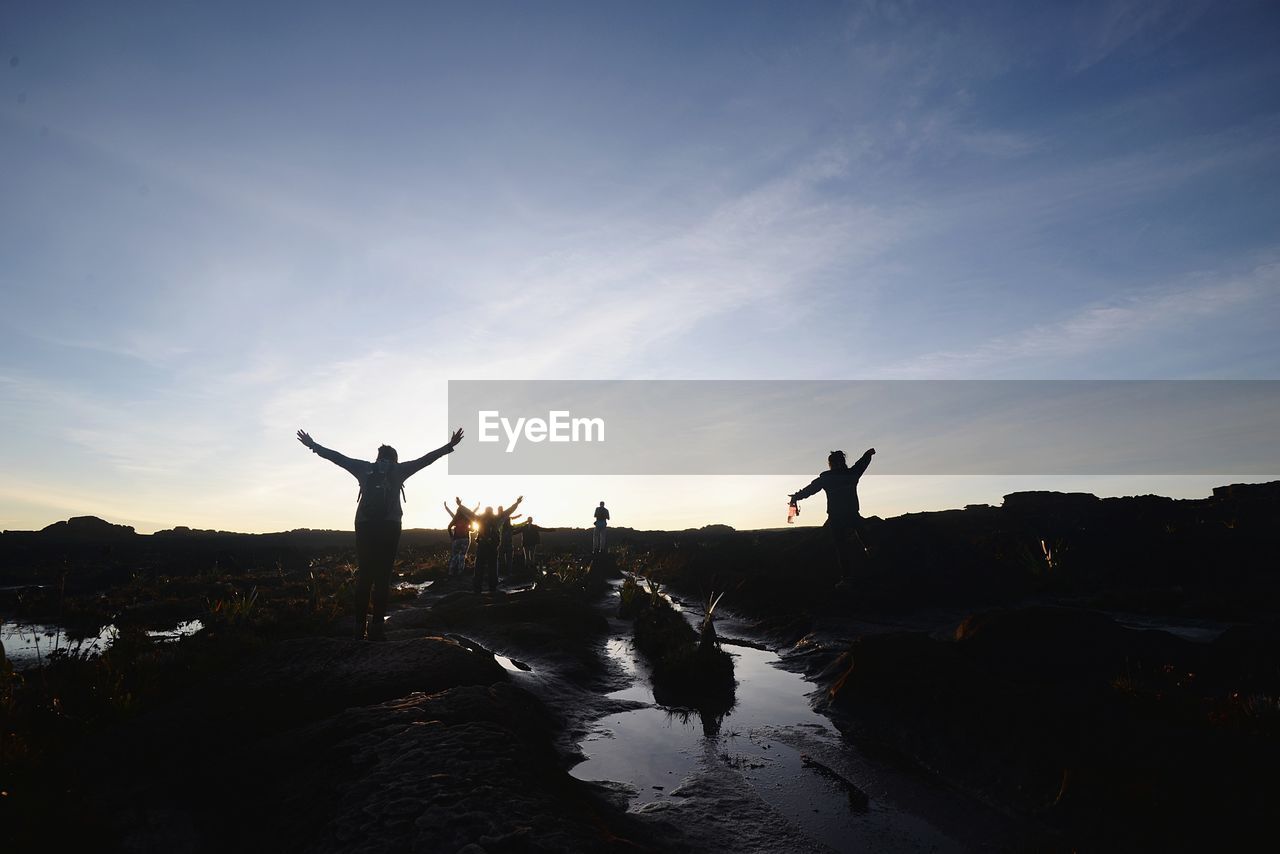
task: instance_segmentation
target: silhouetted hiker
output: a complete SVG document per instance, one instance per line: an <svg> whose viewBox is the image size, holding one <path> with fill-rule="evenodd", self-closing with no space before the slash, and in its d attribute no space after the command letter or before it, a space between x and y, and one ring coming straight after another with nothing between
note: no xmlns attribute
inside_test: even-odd
<svg viewBox="0 0 1280 854"><path fill-rule="evenodd" d="M464 506L459 499L456 511L450 511L446 501L443 508L450 514L451 520L448 529L451 541L451 550L447 573L450 577L463 574L472 536L472 522L475 517L475 511Z"/></svg>
<svg viewBox="0 0 1280 854"><path fill-rule="evenodd" d="M497 525L497 517L492 507L486 507L484 512L476 520L479 527L476 540L476 555L473 570L473 588L475 593L481 593L483 583L487 582L491 593L496 592L497 584L497 550L500 537L500 532Z"/></svg>
<svg viewBox="0 0 1280 854"><path fill-rule="evenodd" d="M850 549L856 547L866 552L859 533L862 526L857 489L858 481L869 465L875 452L874 448L867 450L861 458L851 467L847 465L843 451L832 451L828 458L829 469L821 474L807 486L788 498L793 504L820 491L826 491L828 517L824 526L829 532L834 542L841 580L837 586L842 586L849 580L852 567Z"/></svg>
<svg viewBox="0 0 1280 854"><path fill-rule="evenodd" d="M536 552L541 540L540 534L543 529L535 524L533 517L529 517L525 522L515 527L521 531L521 546L523 554L525 568L527 572L536 574Z"/></svg>
<svg viewBox="0 0 1280 854"><path fill-rule="evenodd" d="M503 511L501 506L496 514L492 507L486 507L484 513L477 518L478 528L473 588L477 594L481 592L483 584L487 584L490 593L496 593L498 581L497 568L498 551L501 539L501 529L504 521L509 521L509 515L523 499L522 495L510 510Z"/></svg>
<svg viewBox="0 0 1280 854"><path fill-rule="evenodd" d="M594 512L595 519L592 540L592 554L605 551L606 547L606 531L610 515L602 500Z"/></svg>
<svg viewBox="0 0 1280 854"><path fill-rule="evenodd" d="M513 541L511 521L523 514L513 514L524 497L522 495L511 508L504 512L501 505L498 509L500 532L500 538L498 564L499 575L504 577L510 574L513 556Z"/></svg>
<svg viewBox="0 0 1280 854"><path fill-rule="evenodd" d="M355 521L358 568L355 596L356 634L362 638L366 635L365 619L370 607L370 595L372 590L372 611L367 632L370 640L385 639L383 622L389 595L389 585L400 536L403 511L401 505L404 480L453 450L463 437L463 429L458 429L447 444L415 460L399 464L397 450L387 445L380 446L374 463L356 460L319 445L303 429L297 432L298 441L318 455L338 465L357 478L360 486Z"/></svg>

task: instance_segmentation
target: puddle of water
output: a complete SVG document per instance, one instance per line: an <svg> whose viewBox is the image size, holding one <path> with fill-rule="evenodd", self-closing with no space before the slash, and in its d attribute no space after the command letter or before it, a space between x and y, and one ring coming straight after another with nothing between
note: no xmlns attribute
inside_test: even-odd
<svg viewBox="0 0 1280 854"><path fill-rule="evenodd" d="M200 620L196 619L180 623L172 629L159 631L148 631L147 635L158 640L169 641L177 640L194 634L204 629L203 623Z"/></svg>
<svg viewBox="0 0 1280 854"><path fill-rule="evenodd" d="M13 663L15 669L20 670L39 665L55 650L67 650L73 654L96 656L106 651L115 640L119 629L113 624L104 625L96 635L79 639L69 639L64 631L58 626L5 623L0 623L0 641L3 645L6 657ZM205 628L200 620L191 620L179 624L171 630L147 631L147 635L160 641L174 641L194 634Z"/></svg>
<svg viewBox="0 0 1280 854"><path fill-rule="evenodd" d="M606 643L607 654L635 681L629 688L610 694L610 698L643 702L649 706L601 718L579 748L588 758L570 770L580 780L621 782L634 790L629 806L634 810L669 799L681 799L680 785L687 780L731 777L746 783L777 813L808 838L838 850L864 847L877 850L902 846L904 850L953 850L958 844L920 816L902 810L885 796L886 786L867 761L854 753L828 719L811 709L807 696L814 688L798 674L776 666L781 660L775 652L743 646L724 646L734 658L737 704L721 720L704 720L698 713L656 706L645 663L637 656L630 638L616 638ZM836 755L843 769L854 768L848 781L871 797L869 806L850 797L849 788L839 779L806 763L802 749L825 756ZM694 621L701 616L686 604L686 616ZM728 629L733 620L721 619Z"/></svg>
<svg viewBox="0 0 1280 854"><path fill-rule="evenodd" d="M495 660L505 669L511 672L522 673L526 673L531 672L532 668L523 662L514 660L506 656L494 653Z"/></svg>
<svg viewBox="0 0 1280 854"><path fill-rule="evenodd" d="M654 704L649 707L608 716L598 721L597 731L582 748L589 758L570 771L577 779L623 781L637 787L636 806L660 797L699 767L707 741L716 745L718 753L728 754L732 763L752 765L742 752L756 754L765 750L752 742L760 732L778 727L802 727L833 741L839 736L828 720L811 709L805 697L809 687L799 675L772 666L779 658L774 652L744 647L725 647L733 658L737 683L737 704L720 720L687 710L665 708L655 704L653 692L629 639L613 639L606 644L609 655L636 681L629 688L609 694L609 698ZM707 737L719 727L720 738ZM796 752L795 766L801 762Z"/></svg>
<svg viewBox="0 0 1280 854"><path fill-rule="evenodd" d="M653 693L645 675L641 673L632 641L626 638L611 638L606 644L607 654L625 673L633 682L628 688L608 694L609 698L645 703L654 703Z"/></svg>
<svg viewBox="0 0 1280 854"><path fill-rule="evenodd" d="M1120 612L1106 612L1124 627L1142 630L1154 629L1164 631L1186 640L1198 643L1211 643L1229 628L1230 624L1206 620L1172 618L1168 617L1150 616Z"/></svg>
<svg viewBox="0 0 1280 854"><path fill-rule="evenodd" d="M433 585L435 580L434 579L416 583L406 581L400 582L395 585L395 590L412 590L421 593Z"/></svg>
<svg viewBox="0 0 1280 854"><path fill-rule="evenodd" d="M97 635L74 640L69 639L59 626L1 623L0 628L0 641L3 645L6 656L18 670L36 666L56 650L68 650L76 654L86 653L97 654L108 648L116 635L116 627L112 625L102 627Z"/></svg>
<svg viewBox="0 0 1280 854"><path fill-rule="evenodd" d="M634 787L633 807L650 803L676 787L700 767L703 751L702 729L695 712L691 717L654 707L607 716L600 720L579 747L589 758L570 770L571 775L581 780L618 781Z"/></svg>

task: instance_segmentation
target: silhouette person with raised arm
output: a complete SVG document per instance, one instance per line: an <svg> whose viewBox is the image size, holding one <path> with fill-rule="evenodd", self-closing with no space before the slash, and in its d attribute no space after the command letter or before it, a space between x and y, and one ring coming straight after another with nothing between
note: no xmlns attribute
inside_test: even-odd
<svg viewBox="0 0 1280 854"><path fill-rule="evenodd" d="M841 579L836 587L844 587L850 579L852 567L852 550L857 547L865 554L865 547L859 534L863 524L857 492L858 481L868 467L875 452L872 447L852 467L848 466L843 451L832 451L828 457L829 468L801 490L789 496L789 503L794 504L821 491L826 491L828 517L824 526L833 540Z"/></svg>
<svg viewBox="0 0 1280 854"><path fill-rule="evenodd" d="M505 514L500 506L497 512L500 517L500 541L498 559L498 572L501 577L506 577L511 573L513 560L514 548L512 520L523 515L514 513L523 497L518 500Z"/></svg>
<svg viewBox="0 0 1280 854"><path fill-rule="evenodd" d="M497 564L503 524L509 524L510 515L524 499L521 495L510 509L504 510L500 505L497 513L490 505L476 520L479 526L474 573L473 588L475 593L480 594L483 586L487 584L490 594L496 593L498 584Z"/></svg>
<svg viewBox="0 0 1280 854"><path fill-rule="evenodd" d="M461 575L465 572L466 559L470 546L472 534L472 524L479 506L470 510L456 497L457 506L456 510L450 510L448 504L444 501L444 508L451 518L447 529L450 535L451 547L447 573L449 577Z"/></svg>
<svg viewBox="0 0 1280 854"><path fill-rule="evenodd" d="M463 437L463 429L458 429L447 444L412 461L400 464L396 449L387 445L380 446L374 463L353 459L318 444L303 430L296 431L298 440L317 455L334 463L356 477L360 486L355 522L358 568L355 596L356 636L362 638L366 637L366 618L370 609L370 596L372 592L372 610L367 629L368 640L379 641L386 639L383 623L387 607L390 580L400 537L403 512L401 502L404 481L439 458L452 452Z"/></svg>
<svg viewBox="0 0 1280 854"><path fill-rule="evenodd" d="M529 517L526 521L514 527L521 532L521 546L524 561L525 571L537 578L538 574L536 568L536 553L541 541L541 533L544 529L535 524L533 517Z"/></svg>

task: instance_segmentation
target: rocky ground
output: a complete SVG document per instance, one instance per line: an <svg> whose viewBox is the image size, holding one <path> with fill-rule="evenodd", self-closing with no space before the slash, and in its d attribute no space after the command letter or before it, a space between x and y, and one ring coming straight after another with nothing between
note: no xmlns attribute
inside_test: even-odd
<svg viewBox="0 0 1280 854"><path fill-rule="evenodd" d="M615 696L634 679L605 650L625 630L595 592L509 590L498 597L476 596L425 558L407 580L437 579L431 587L403 591L382 645L353 641L340 604L349 593L350 560L319 558L281 540L253 540L253 558L234 559L236 535L173 534L165 543L114 530L108 543L63 531L19 540L6 555L17 580L0 603L36 615L79 614L87 623L120 614L126 627L200 615L208 628L194 638L162 650L131 629L99 664L68 660L0 684L3 827L15 844L145 851L266 850L302 851L823 850L791 830L727 753L684 781L679 795L629 813L623 789L579 782L567 773L597 720L644 704ZM797 731L773 733L838 780L872 779L871 816L884 794L916 805L952 847L1026 850L1207 849L1241 846L1268 827L1280 752L1280 580L1268 548L1280 511L1275 485L1224 489L1198 502L1024 493L999 506L870 522L871 550L854 585L834 593L827 544L819 531L618 533L618 560L694 604L711 591L728 591L721 610L741 641L768 646L812 682L814 706L838 725L849 748L817 743ZM170 576L205 536L234 567ZM858 845L920 848L889 825ZM571 577L574 539L554 557ZM85 578L71 577L81 557L93 568ZM153 562L130 571L128 554ZM266 602L278 623L257 619Z"/></svg>
<svg viewBox="0 0 1280 854"><path fill-rule="evenodd" d="M396 613L389 642L377 644L342 638L302 638L271 645L209 685L128 725L94 761L96 774L119 782L102 790L99 808L126 851L211 851L231 848L286 851L597 851L665 849L651 828L626 815L593 787L570 778L562 751L569 720L518 684L481 643L452 631L483 623L488 629L486 641L526 650L525 657L540 667L539 643L581 649L602 620L590 607L567 595L525 593L491 599L460 591L431 610L429 602Z"/></svg>

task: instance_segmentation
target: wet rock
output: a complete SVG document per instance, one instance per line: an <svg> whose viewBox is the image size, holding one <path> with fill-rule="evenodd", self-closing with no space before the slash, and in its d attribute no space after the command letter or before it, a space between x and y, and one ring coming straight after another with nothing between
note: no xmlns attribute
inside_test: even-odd
<svg viewBox="0 0 1280 854"><path fill-rule="evenodd" d="M1059 828L1073 844L1085 845L1208 845L1212 839L1243 839L1263 826L1266 800L1280 793L1266 769L1280 759L1278 740L1255 724L1253 731L1229 730L1209 712L1217 702L1211 650L1162 632L1128 630L1103 615L1062 608L1029 608L986 613L967 618L951 641L916 632L861 637L818 677L827 690L823 706L858 723L860 733L877 739L962 788Z"/></svg>
<svg viewBox="0 0 1280 854"><path fill-rule="evenodd" d="M837 784L846 792L850 808L856 812L865 812L869 807L869 799L867 795L862 789L826 764L819 761L806 754L802 754L801 759L803 766L811 769Z"/></svg>
<svg viewBox="0 0 1280 854"><path fill-rule="evenodd" d="M670 798L647 804L637 811L656 826L654 831L661 832L662 823L672 828L662 839L688 838L693 851L761 851L786 853L830 851L797 831L789 822L783 821L768 803L737 772L710 762L707 767L671 791Z"/></svg>
<svg viewBox="0 0 1280 854"><path fill-rule="evenodd" d="M1094 675L1119 672L1126 660L1170 661L1186 659L1192 652L1185 642L1165 632L1141 632L1123 627L1107 615L1086 610L1044 606L983 612L966 617L954 634L966 655L1012 679L1030 681L1071 682Z"/></svg>
<svg viewBox="0 0 1280 854"><path fill-rule="evenodd" d="M390 629L455 628L481 627L526 642L562 640L567 636L575 638L589 637L608 631L608 621L582 598L566 591L549 591L527 590L492 598L467 592L452 593L433 603L430 610L417 610L394 615L389 623Z"/></svg>
<svg viewBox="0 0 1280 854"><path fill-rule="evenodd" d="M294 708L303 704L315 714L392 699L417 691L431 692L461 685L486 685L507 680L507 672L489 655L470 650L453 641L436 636L379 643L333 638L306 638L277 643L252 659L233 678L225 690L244 695L246 699L266 707Z"/></svg>
<svg viewBox="0 0 1280 854"><path fill-rule="evenodd" d="M492 656L441 637L374 643L318 638L279 643L260 652L206 688L133 722L94 760L100 767L93 775L120 781L100 794L121 835L135 850L173 850L164 843L181 827L207 850L346 851L456 851L470 845L492 852L647 850L645 830L567 774L555 749L558 721L536 697L513 685ZM147 817L168 816L160 826Z"/></svg>
<svg viewBox="0 0 1280 854"><path fill-rule="evenodd" d="M601 851L645 849L646 834L638 824L614 813L584 785L564 774L550 745L548 718L535 698L509 684L455 688L429 695L417 694L392 702L347 711L292 733L270 752L294 763L272 785L285 796L278 815L292 823L280 835L307 841L300 849L310 851Z"/></svg>
<svg viewBox="0 0 1280 854"><path fill-rule="evenodd" d="M792 613L766 617L757 621L753 626L754 630L769 638L781 647L789 646L797 644L811 632L813 627L813 620L807 613Z"/></svg>

